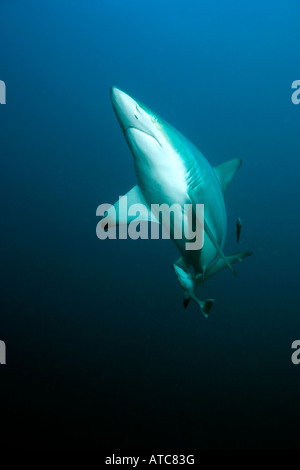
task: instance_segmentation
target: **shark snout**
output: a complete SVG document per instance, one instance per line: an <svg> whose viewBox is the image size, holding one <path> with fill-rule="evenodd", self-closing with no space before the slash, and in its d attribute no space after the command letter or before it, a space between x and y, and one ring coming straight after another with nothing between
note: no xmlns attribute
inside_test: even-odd
<svg viewBox="0 0 300 470"><path fill-rule="evenodd" d="M134 99L120 89L116 87L111 87L111 98L114 109L118 119L123 131L130 127L138 127L138 123L140 111L138 105Z"/></svg>
<svg viewBox="0 0 300 470"><path fill-rule="evenodd" d="M111 87L111 98L114 110L129 145L135 156L138 153L149 150L149 147L154 146L161 145L157 133L155 125L156 120L149 110L142 103L138 102L120 89L116 87Z"/></svg>

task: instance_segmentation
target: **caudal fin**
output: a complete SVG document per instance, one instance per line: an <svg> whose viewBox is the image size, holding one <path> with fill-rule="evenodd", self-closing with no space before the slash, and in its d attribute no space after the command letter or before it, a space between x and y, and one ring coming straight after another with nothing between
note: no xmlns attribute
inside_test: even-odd
<svg viewBox="0 0 300 470"><path fill-rule="evenodd" d="M210 312L212 307L215 300L213 299L209 299L202 301L199 300L196 296L197 295L191 295L185 291L183 304L186 309L188 305L191 299L192 299L198 304L203 315L207 318Z"/></svg>
<svg viewBox="0 0 300 470"><path fill-rule="evenodd" d="M214 303L214 299L208 299L204 301L200 301L200 305L203 315L207 318L209 314Z"/></svg>
<svg viewBox="0 0 300 470"><path fill-rule="evenodd" d="M209 299L202 301L200 301L196 296L194 299L200 307L201 311L205 318L207 318L210 312L215 300L213 299Z"/></svg>

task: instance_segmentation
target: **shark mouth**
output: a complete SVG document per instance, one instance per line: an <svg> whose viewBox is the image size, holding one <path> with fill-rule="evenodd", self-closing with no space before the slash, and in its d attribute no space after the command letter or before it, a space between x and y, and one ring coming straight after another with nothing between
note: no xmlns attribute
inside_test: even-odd
<svg viewBox="0 0 300 470"><path fill-rule="evenodd" d="M127 138L128 138L128 131L133 130L134 132L138 132L144 134L152 139L161 147L162 147L161 143L152 135L149 133L134 126L128 126L128 127L124 129L124 133Z"/></svg>

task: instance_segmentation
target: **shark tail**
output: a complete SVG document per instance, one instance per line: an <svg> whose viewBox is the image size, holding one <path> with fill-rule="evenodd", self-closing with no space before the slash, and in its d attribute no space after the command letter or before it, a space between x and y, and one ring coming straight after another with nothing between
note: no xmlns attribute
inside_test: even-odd
<svg viewBox="0 0 300 470"><path fill-rule="evenodd" d="M202 301L201 301L195 296L191 297L189 294L185 293L184 297L184 301L183 304L186 309L191 299L193 299L199 306L201 311L205 318L207 318L210 312L214 302L214 299L209 299Z"/></svg>
<svg viewBox="0 0 300 470"><path fill-rule="evenodd" d="M197 299L197 302L201 310L201 311L205 318L207 318L210 312L214 302L214 299L209 299L202 301L201 301Z"/></svg>

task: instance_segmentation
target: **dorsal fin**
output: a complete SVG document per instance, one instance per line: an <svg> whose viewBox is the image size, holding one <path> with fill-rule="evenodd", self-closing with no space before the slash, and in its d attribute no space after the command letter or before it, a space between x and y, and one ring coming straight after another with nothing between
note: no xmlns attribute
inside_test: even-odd
<svg viewBox="0 0 300 470"><path fill-rule="evenodd" d="M214 169L215 173L220 183L222 190L224 198L225 197L227 190L228 187L232 179L240 167L242 163L242 159L233 159L214 167Z"/></svg>

